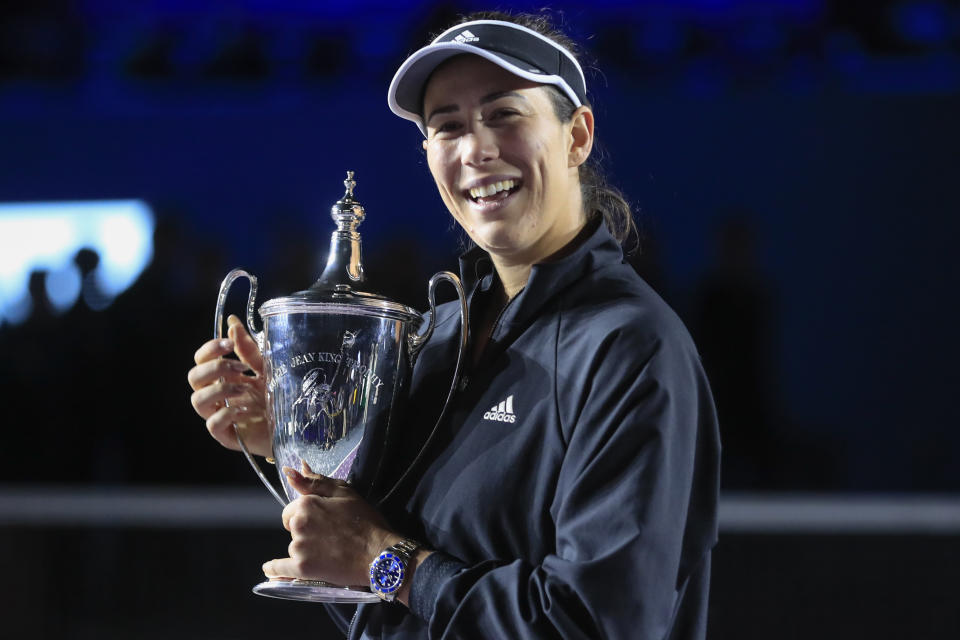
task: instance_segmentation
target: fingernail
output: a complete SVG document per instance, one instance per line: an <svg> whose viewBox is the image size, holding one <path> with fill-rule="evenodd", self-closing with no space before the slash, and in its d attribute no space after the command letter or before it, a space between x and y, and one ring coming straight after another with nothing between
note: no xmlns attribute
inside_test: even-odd
<svg viewBox="0 0 960 640"><path fill-rule="evenodd" d="M225 349L233 349L233 341L229 339L222 339L219 344L220 348Z"/></svg>
<svg viewBox="0 0 960 640"><path fill-rule="evenodd" d="M283 473L291 480L298 480L301 476L297 471L292 468L288 466L284 466L282 469Z"/></svg>
<svg viewBox="0 0 960 640"><path fill-rule="evenodd" d="M229 360L229 367L233 370L240 372L244 372L250 369L247 364L239 360Z"/></svg>
<svg viewBox="0 0 960 640"><path fill-rule="evenodd" d="M228 325L241 324L241 321L236 315L232 314L230 315L229 315L227 319Z"/></svg>

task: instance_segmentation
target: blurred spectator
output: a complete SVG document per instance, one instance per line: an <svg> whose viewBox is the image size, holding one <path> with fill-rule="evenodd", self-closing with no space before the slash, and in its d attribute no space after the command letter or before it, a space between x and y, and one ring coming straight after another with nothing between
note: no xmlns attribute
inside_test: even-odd
<svg viewBox="0 0 960 640"><path fill-rule="evenodd" d="M723 474L726 488L748 489L769 488L773 481L777 453L772 433L776 380L771 361L773 346L771 331L773 324L771 291L757 263L754 230L747 217L727 218L716 230L713 263L697 288L692 321L696 338L713 390L719 415L724 457Z"/></svg>
<svg viewBox="0 0 960 640"><path fill-rule="evenodd" d="M102 289L96 274L96 270L100 263L100 257L93 249L83 248L75 254L74 262L81 273L81 295L79 304L91 310L98 311L103 310L111 303L111 299Z"/></svg>
<svg viewBox="0 0 960 640"><path fill-rule="evenodd" d="M83 70L86 37L81 20L74 10L74 3L67 0L49 0L30 2L19 0L8 0L0 4L0 78L11 77L50 80L60 80L78 77Z"/></svg>
<svg viewBox="0 0 960 640"><path fill-rule="evenodd" d="M217 240L183 228L168 211L158 211L154 241L154 259L135 284L102 315L112 328L111 348L99 364L111 371L109 438L103 445L104 463L123 466L127 482L144 483L171 482L232 482L243 475L242 459L227 455L213 455L200 435L204 427L202 421L197 421L185 399L186 373L192 363L193 346L212 336L211 328L218 283L225 273L224 260ZM102 477L109 472L101 467L97 474ZM116 469L108 475L117 476Z"/></svg>

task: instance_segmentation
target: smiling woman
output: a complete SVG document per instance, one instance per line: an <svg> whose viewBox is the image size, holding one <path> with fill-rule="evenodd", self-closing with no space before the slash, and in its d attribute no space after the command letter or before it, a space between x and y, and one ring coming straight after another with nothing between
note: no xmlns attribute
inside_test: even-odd
<svg viewBox="0 0 960 640"><path fill-rule="evenodd" d="M510 298L519 293L533 264L548 258L570 242L586 224L580 193L578 168L590 154L593 138L593 117L588 107L580 107L570 122L561 122L555 114L548 93L542 86L519 77L480 57L461 54L444 62L432 75L423 100L428 136L424 143L430 169L448 210L476 244L490 254Z"/></svg>
<svg viewBox="0 0 960 640"><path fill-rule="evenodd" d="M283 524L291 532L290 557L267 561L263 572L272 579L296 578L369 585L374 593L404 606L360 605L354 610L329 609L349 638L704 638L712 549L716 541L719 458L718 430L711 394L694 345L678 317L625 262L620 244L633 226L624 200L589 169L595 127L582 70L566 39L539 17L484 14L467 18L409 57L395 75L387 96L392 110L421 129L430 170L444 205L477 246L461 256L462 279L469 298L470 361L458 391L442 409L460 332L459 312L450 305L437 307L435 330L417 357L403 429L383 444L379 478L366 497L331 479L287 469L292 484L304 495L284 509ZM257 396L259 354L237 322L228 341L204 344L190 374L195 406L214 436L233 448L224 398ZM232 349L257 372L254 378L235 375L219 356Z"/></svg>

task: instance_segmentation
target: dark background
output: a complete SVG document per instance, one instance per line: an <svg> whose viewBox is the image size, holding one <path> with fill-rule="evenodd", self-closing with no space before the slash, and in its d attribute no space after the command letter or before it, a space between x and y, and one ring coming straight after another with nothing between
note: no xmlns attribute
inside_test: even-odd
<svg viewBox="0 0 960 640"><path fill-rule="evenodd" d="M554 3L554 16L588 49L598 134L610 178L635 205L642 239L631 261L686 321L697 341L716 396L724 442L724 488L730 491L928 494L960 491L957 314L960 277L952 246L960 227L960 1L838 0L608 2ZM460 239L432 185L415 127L388 112L385 88L401 60L462 11L490 6L471 3L97 1L39 1L0 4L0 202L141 198L151 205L157 220L153 261L135 284L101 312L79 303L66 312L54 312L43 297L43 273L34 274L34 312L23 324L0 324L0 377L4 462L0 469L0 489L38 486L139 487L251 486L255 481L242 459L217 447L189 407L186 377L194 350L210 336L217 287L225 272L240 265L261 277L261 301L307 286L316 277L332 226L328 215L347 169L356 170L367 266L380 290L422 310L429 274L454 265ZM813 615L822 637L904 637L951 637L960 625L948 602L925 592L956 593L946 577L958 567L955 536L784 537L726 536L717 551L712 637L810 637L790 621ZM169 545L180 553L218 554L217 531L171 534L109 529L97 532L6 526L2 555L29 540L41 557L73 544L78 550L52 566L82 583L91 570L69 562L77 554L116 556L110 579L89 589L123 591L123 563ZM88 617L90 632L151 636L121 613L135 608L121 599L78 611L42 590L18 610L51 617L50 638ZM257 552L236 552L254 570L235 580L212 559L203 579L242 585L243 611L251 613L246 583L256 579ZM196 617L196 597L170 595L163 611ZM877 556L902 558L897 570L875 563ZM221 637L262 634L243 624ZM202 608L237 607L233 594Z"/></svg>

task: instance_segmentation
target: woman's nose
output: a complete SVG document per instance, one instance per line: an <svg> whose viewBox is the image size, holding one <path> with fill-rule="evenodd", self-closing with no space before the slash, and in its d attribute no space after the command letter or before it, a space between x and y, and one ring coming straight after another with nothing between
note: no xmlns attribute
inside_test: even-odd
<svg viewBox="0 0 960 640"><path fill-rule="evenodd" d="M482 127L478 128L464 135L462 139L461 154L461 160L463 164L470 165L479 165L497 158L499 154L499 149L493 135Z"/></svg>

